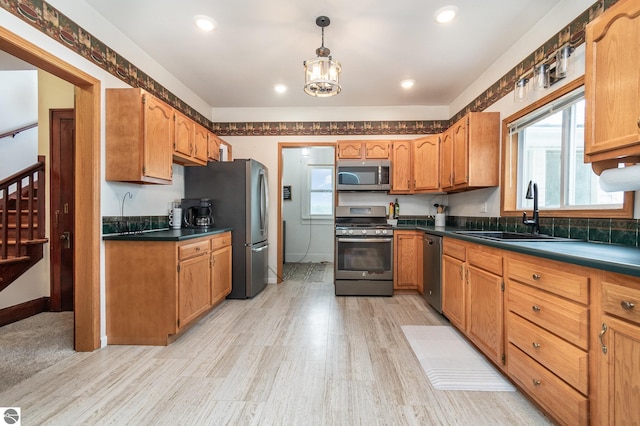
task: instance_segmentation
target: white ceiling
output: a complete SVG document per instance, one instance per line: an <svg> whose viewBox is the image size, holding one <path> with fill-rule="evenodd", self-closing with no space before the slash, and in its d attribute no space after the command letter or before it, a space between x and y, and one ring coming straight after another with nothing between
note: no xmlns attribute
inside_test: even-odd
<svg viewBox="0 0 640 426"><path fill-rule="evenodd" d="M485 70L561 0L312 0L191 0L182 2L149 0L84 0L172 74L213 107L298 107L448 105ZM329 98L315 98L303 93L303 61L315 57L315 49L321 45L321 31L314 21L320 15L329 16L331 23L325 30L325 46L331 49L332 57L342 63L342 94ZM434 11L448 4L459 6L458 18L446 25L436 23L433 17ZM201 33L193 23L193 15L205 14L216 20L218 28L210 33ZM411 92L401 88L400 81L409 78L417 80ZM276 94L272 87L277 83L287 84L289 90L283 95ZM142 70L153 76L153 70Z"/></svg>

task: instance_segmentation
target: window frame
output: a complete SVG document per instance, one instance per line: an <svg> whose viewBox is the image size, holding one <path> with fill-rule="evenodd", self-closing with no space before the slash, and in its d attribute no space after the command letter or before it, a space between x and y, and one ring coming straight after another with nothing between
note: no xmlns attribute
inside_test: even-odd
<svg viewBox="0 0 640 426"><path fill-rule="evenodd" d="M584 85L584 76L582 76L506 118L502 122L502 137L501 162L502 166L500 186L501 204L501 216L520 216L524 210L517 208L517 199L518 189L516 185L518 174L518 162L519 154L517 137L511 137L509 130L509 124L552 102L570 92ZM627 191L624 195L622 208L608 209L595 208L581 209L539 209L540 217L574 217L597 218L633 218L634 196L634 191Z"/></svg>
<svg viewBox="0 0 640 426"><path fill-rule="evenodd" d="M305 204L301 212L303 221L316 220L329 220L333 221L335 210L335 165L331 164L319 164L311 163L306 165L306 186L305 190L307 194L304 201ZM311 213L311 195L314 193L331 193L331 213L324 215ZM332 180L332 188L329 190L316 190L312 189L312 174L314 169L329 169Z"/></svg>

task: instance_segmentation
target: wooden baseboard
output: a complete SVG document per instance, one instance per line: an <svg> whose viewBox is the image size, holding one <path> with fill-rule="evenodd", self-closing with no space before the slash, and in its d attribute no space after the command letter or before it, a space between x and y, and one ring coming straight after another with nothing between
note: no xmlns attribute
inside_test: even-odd
<svg viewBox="0 0 640 426"><path fill-rule="evenodd" d="M0 326L2 326L24 319L42 312L46 312L49 311L50 302L49 297L43 297L41 298L32 300L13 306L2 309L0 309Z"/></svg>

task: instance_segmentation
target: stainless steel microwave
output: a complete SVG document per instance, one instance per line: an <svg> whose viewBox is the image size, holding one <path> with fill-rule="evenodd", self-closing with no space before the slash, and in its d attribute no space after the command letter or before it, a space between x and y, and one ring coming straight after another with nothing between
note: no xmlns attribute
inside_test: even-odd
<svg viewBox="0 0 640 426"><path fill-rule="evenodd" d="M338 160L336 175L337 173L336 186L338 191L388 191L391 189L390 164L390 160Z"/></svg>

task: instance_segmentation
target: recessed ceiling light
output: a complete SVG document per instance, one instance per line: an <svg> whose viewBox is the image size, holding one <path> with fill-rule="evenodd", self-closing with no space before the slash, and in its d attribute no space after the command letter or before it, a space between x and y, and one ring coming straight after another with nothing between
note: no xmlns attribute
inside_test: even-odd
<svg viewBox="0 0 640 426"><path fill-rule="evenodd" d="M215 29L217 25L215 21L211 18L207 16L203 15L197 15L193 18L197 27L203 31L209 32L214 30Z"/></svg>
<svg viewBox="0 0 640 426"><path fill-rule="evenodd" d="M274 85L274 89L277 93L281 94L286 92L287 90L287 86L283 84L276 84Z"/></svg>
<svg viewBox="0 0 640 426"><path fill-rule="evenodd" d="M402 88L403 87L405 89L409 89L413 87L415 83L415 80L411 79L407 79L400 82Z"/></svg>
<svg viewBox="0 0 640 426"><path fill-rule="evenodd" d="M453 5L449 5L438 9L434 14L434 17L437 22L442 24L450 22L456 17L458 11L458 7Z"/></svg>

